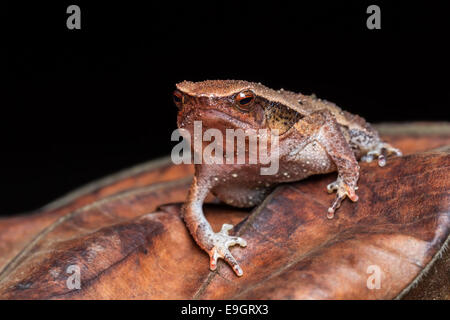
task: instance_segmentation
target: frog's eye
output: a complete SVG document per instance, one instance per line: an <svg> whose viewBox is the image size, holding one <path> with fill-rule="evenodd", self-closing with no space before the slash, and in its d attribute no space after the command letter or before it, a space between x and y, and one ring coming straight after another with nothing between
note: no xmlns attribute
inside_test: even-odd
<svg viewBox="0 0 450 320"><path fill-rule="evenodd" d="M173 93L173 100L176 106L180 109L184 102L184 97L183 93L178 90L175 90Z"/></svg>
<svg viewBox="0 0 450 320"><path fill-rule="evenodd" d="M237 108L242 111L247 112L249 111L254 101L255 97L253 92L249 90L245 90L247 91L243 91L236 95L235 99L235 103Z"/></svg>

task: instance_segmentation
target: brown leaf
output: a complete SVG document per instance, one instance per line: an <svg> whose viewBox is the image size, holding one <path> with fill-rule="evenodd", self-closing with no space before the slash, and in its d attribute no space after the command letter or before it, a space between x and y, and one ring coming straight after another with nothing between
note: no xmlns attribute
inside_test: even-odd
<svg viewBox="0 0 450 320"><path fill-rule="evenodd" d="M334 196L326 193L326 186L336 175L317 176L297 183L279 186L250 216L248 211L213 203L205 205L205 212L214 229L218 231L224 222L236 225L234 231L249 242L246 248L233 247L232 252L244 270L244 276L239 278L221 261L216 272L208 271L208 256L196 246L179 216L180 204L184 199L192 174L192 168L171 166L167 162L129 172L103 182L32 215L0 220L0 255L4 257L0 280L0 298L7 299L286 299L390 299L398 296L415 297L410 289L431 265L448 277L448 264L438 267L442 260L437 259L442 252L450 231L450 148L415 154L410 134L391 133L386 139L401 149L404 141L409 156L389 160L386 167L380 168L375 164L362 164L357 203L344 202L333 220L326 219L326 210ZM422 134L418 138L417 150L422 150L428 144L435 148L450 143L450 134ZM71 264L79 266L81 273L81 289L68 289L68 268ZM376 290L367 288L370 266L381 271L381 287ZM435 285L443 298L449 298L448 286L444 289L430 279L426 280ZM435 291L422 282L418 283L433 292L421 298L432 297Z"/></svg>
<svg viewBox="0 0 450 320"><path fill-rule="evenodd" d="M193 173L193 167L185 165L173 166L168 157L131 168L87 185L48 205L32 214L18 216L0 219L0 270L30 242L39 232L53 223L62 216L83 206L101 199L124 191L149 185L182 178L187 177ZM168 199L161 198L160 202L155 202L155 207L163 202ZM172 198L172 201L182 201L184 195L180 198Z"/></svg>

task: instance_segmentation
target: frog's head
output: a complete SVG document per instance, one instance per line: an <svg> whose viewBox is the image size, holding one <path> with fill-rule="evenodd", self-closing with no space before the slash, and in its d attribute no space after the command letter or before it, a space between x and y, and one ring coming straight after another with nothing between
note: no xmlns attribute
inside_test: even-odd
<svg viewBox="0 0 450 320"><path fill-rule="evenodd" d="M177 84L173 96L174 102L179 109L178 120L178 126L189 130L192 126L194 121L202 121L203 128L214 128L224 131L228 129L276 129L282 134L288 130L301 116L297 109L298 103L296 94L282 90L276 91L266 87L261 84L237 80L209 80L200 82L193 82L185 81Z"/></svg>
<svg viewBox="0 0 450 320"><path fill-rule="evenodd" d="M192 82L185 81L177 84L177 88L173 95L174 102L179 109L178 120L178 127L187 129L192 125L193 121L202 121L203 128L215 128L223 131L226 129L255 129L264 128L266 124L264 113L265 109L263 103L255 92L251 83L245 81L221 80L214 81Z"/></svg>

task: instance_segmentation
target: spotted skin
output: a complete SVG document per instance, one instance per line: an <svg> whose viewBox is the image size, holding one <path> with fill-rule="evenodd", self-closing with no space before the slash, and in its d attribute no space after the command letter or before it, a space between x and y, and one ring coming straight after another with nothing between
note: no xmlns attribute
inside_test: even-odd
<svg viewBox="0 0 450 320"><path fill-rule="evenodd" d="M265 116L267 124L270 129L278 129L281 135L291 128L294 124L300 120L301 114L279 103L267 103L267 107L265 109Z"/></svg>
<svg viewBox="0 0 450 320"><path fill-rule="evenodd" d="M246 246L245 240L228 234L232 226L225 224L219 232L214 232L204 216L202 208L205 198L210 192L227 204L239 207L251 207L260 203L277 184L302 180L312 175L329 173L337 171L337 180L326 187L327 192L336 192L336 197L328 209L327 216L331 220L342 201L347 197L354 202L358 200L356 193L359 174L358 160L370 162L377 158L380 166L384 166L389 155L402 155L399 150L382 141L376 131L363 118L345 111L332 103L313 96L308 96L283 90L275 91L260 84L237 80L215 80L199 82L183 82L178 84L174 96L175 103L179 109L178 118L178 126L193 133L193 121L202 121L204 130L211 128L218 129L225 135L226 129L267 129L279 136L279 171L272 175L260 175L261 164L235 164L195 164L195 175L186 201L183 207L183 218L192 236L199 246L210 255L210 270L216 270L218 258L224 259L238 276L243 276L243 271L228 249L235 245Z"/></svg>

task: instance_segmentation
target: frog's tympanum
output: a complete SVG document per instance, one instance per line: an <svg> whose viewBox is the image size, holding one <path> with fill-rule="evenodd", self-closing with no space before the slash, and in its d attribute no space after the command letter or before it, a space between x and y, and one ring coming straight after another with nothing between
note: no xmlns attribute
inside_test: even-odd
<svg viewBox="0 0 450 320"><path fill-rule="evenodd" d="M224 224L220 232L215 233L204 216L202 208L205 199L209 192L225 203L239 207L251 207L260 203L276 184L301 180L316 174L323 174L337 171L337 180L327 186L329 192L337 191L336 197L328 210L327 216L331 219L345 197L357 202L358 198L355 192L359 175L358 159L369 162L377 158L379 166L384 166L388 155L394 154L400 156L402 152L381 141L377 132L363 118L342 110L333 103L312 96L308 96L283 90L272 90L260 84L243 81L227 80L192 82L185 81L177 84L173 99L179 109L178 127L192 132L194 121L201 121L203 130L213 128L225 133L226 129L266 129L276 133L279 140L279 171L271 175L261 175L261 164L208 164L204 163L195 165L195 175L183 211L183 218L191 234L200 247L210 255L210 269L215 271L218 257L224 259L233 269L237 275L242 276L243 272L237 261L231 254L228 248L234 245L246 246L246 240L227 234L232 225Z"/></svg>

